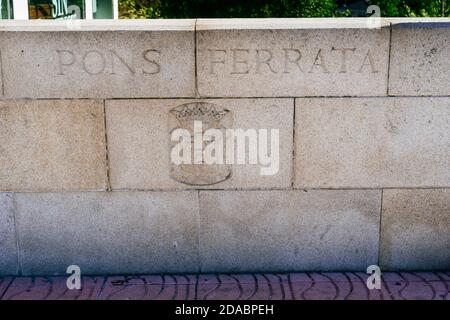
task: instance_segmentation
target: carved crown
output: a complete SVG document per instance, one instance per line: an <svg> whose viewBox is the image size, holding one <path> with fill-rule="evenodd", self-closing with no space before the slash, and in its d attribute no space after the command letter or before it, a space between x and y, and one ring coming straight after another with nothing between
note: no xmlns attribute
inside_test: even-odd
<svg viewBox="0 0 450 320"><path fill-rule="evenodd" d="M201 102L197 102L193 103L190 103L179 106L169 111L179 120L182 121L192 121L197 120L205 122L215 121L219 121L229 113L229 110L223 108L209 103Z"/></svg>

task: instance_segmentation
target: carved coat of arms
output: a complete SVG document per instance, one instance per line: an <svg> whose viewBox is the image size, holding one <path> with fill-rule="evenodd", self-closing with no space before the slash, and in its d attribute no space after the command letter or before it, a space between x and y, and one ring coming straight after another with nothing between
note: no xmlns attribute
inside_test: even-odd
<svg viewBox="0 0 450 320"><path fill-rule="evenodd" d="M232 127L233 121L233 117L231 111L211 103L203 102L193 102L178 106L170 110L169 115L169 124L170 136L176 129L183 129L190 134L188 140L190 144L190 161L181 163L170 161L170 177L175 180L182 183L192 185L209 185L221 182L229 178L232 173L232 167L224 163L206 163L203 159L199 161L195 159L197 152L197 155L206 149L207 145L214 142L214 137L208 137L207 133L209 129L215 129L221 131L223 136L225 136L225 130ZM196 136L202 134L201 150L199 150L199 145L195 146ZM179 142L171 140L170 145L170 150Z"/></svg>

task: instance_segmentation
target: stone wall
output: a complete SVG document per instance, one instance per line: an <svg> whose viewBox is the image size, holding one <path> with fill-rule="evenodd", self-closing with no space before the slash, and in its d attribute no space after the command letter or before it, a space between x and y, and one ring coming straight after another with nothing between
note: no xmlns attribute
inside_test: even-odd
<svg viewBox="0 0 450 320"><path fill-rule="evenodd" d="M384 270L450 269L450 19L417 20L382 19L380 28L368 29L366 20L318 19L198 20L26 22L1 21L0 31L0 274L45 275L64 274L68 265L78 264L84 274L209 272L365 270L368 265L377 264ZM184 176L170 161L170 133L173 127L171 111L200 102L220 108L229 114L229 122L220 125L236 128L279 128L279 171L273 175L261 175L259 165L245 164L207 168L209 174Z"/></svg>

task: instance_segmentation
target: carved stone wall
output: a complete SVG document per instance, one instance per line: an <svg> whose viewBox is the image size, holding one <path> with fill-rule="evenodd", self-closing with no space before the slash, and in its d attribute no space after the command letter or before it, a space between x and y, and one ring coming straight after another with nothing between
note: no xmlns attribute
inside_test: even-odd
<svg viewBox="0 0 450 320"><path fill-rule="evenodd" d="M382 19L378 28L369 28L366 19L263 19L217 20L187 20L119 21L0 21L0 275L64 275L68 265L78 264L84 274L143 273L363 270L375 263L385 270L450 269L450 19ZM203 135L202 148L218 141L220 135L208 136L208 132L225 133L230 129L277 130L279 167L275 174L262 176L259 165L197 162L195 135ZM184 129L192 165L171 162L172 132ZM203 123L198 132L195 122Z"/></svg>

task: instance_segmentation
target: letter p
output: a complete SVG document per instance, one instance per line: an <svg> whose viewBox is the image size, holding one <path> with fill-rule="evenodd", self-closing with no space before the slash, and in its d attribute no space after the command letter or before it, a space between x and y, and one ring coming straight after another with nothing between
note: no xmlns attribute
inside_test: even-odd
<svg viewBox="0 0 450 320"><path fill-rule="evenodd" d="M58 75L64 75L63 68L65 66L70 66L74 64L75 62L75 56L72 51L66 50L56 50L58 57L58 64L59 70ZM63 56L67 56L66 57L64 60Z"/></svg>

